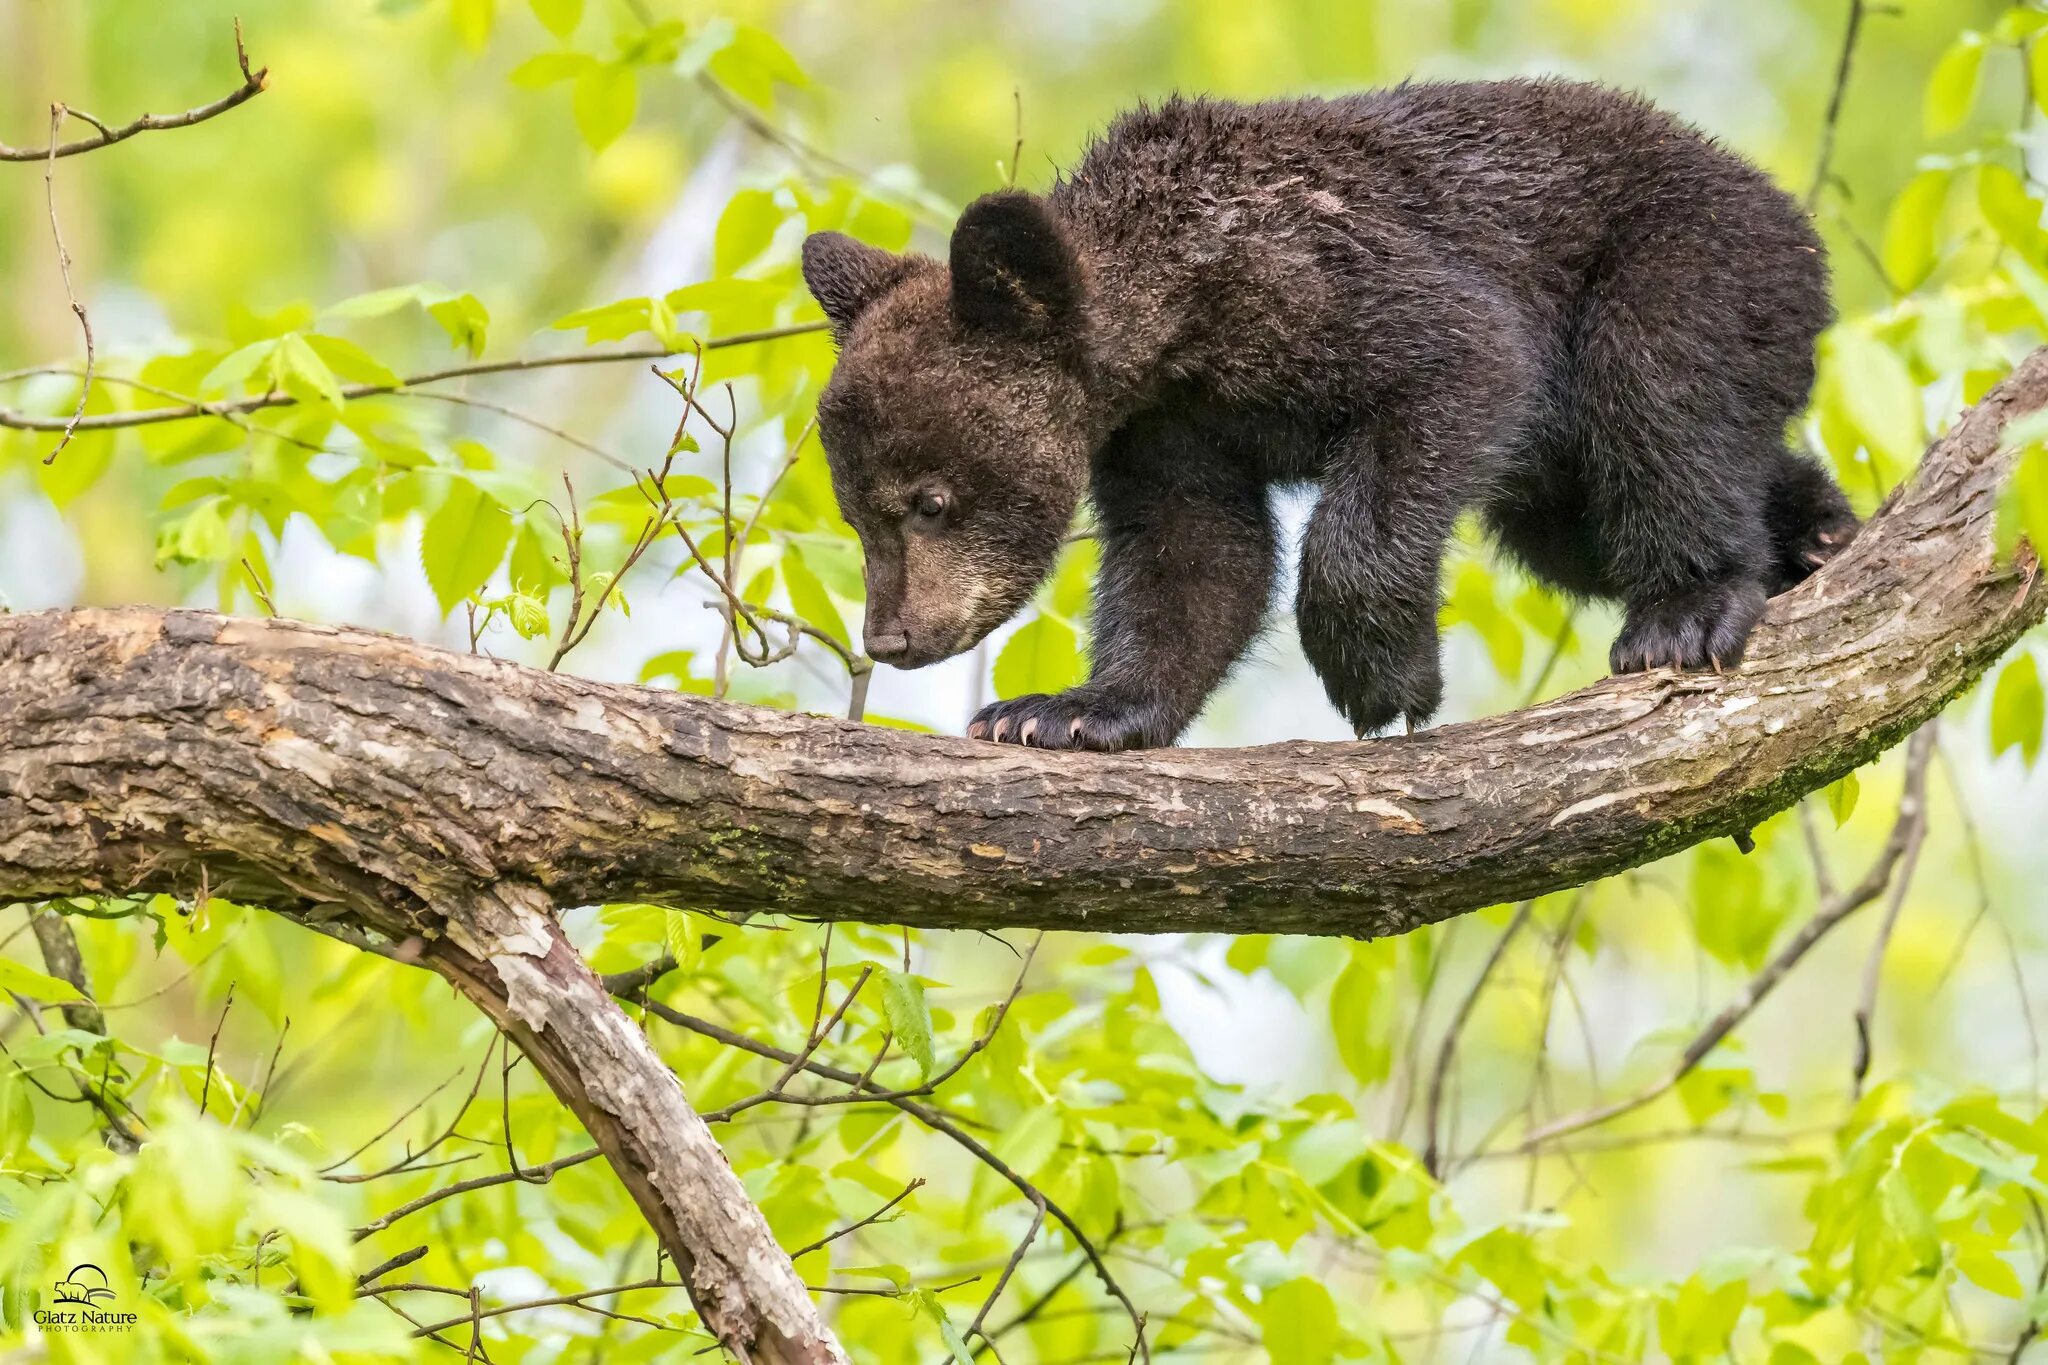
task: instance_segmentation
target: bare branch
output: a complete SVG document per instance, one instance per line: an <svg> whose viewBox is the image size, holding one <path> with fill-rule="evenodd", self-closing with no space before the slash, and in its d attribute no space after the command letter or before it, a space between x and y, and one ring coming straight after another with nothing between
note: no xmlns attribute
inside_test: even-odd
<svg viewBox="0 0 2048 1365"><path fill-rule="evenodd" d="M1924 835L1926 769L1932 753L1932 728L1916 733L1908 752L1906 788L1890 838L1869 871L1857 884L1821 907L1755 976L1683 1049L1676 1064L1655 1083L1624 1099L1553 1121L1532 1131L1506 1154L1529 1152L1560 1137L1603 1124L1646 1105L1670 1091L1739 1026L1819 941L1843 920L1884 893L1896 869Z"/></svg>
<svg viewBox="0 0 2048 1365"><path fill-rule="evenodd" d="M1849 0L1849 12L1829 102L1825 113L1815 169L1805 202L1809 214L1816 207L1830 177L1835 145L1844 101L1862 25L1866 15L1867 0Z"/></svg>
<svg viewBox="0 0 2048 1365"><path fill-rule="evenodd" d="M0 161L26 162L72 156L106 147L146 132L183 128L207 121L236 107L267 89L268 68L252 71L237 18L235 25L237 60L243 79L242 85L222 98L179 114L164 116L145 114L126 125L114 129L82 110L70 109L68 113L95 127L98 135L62 145L53 145L48 149L12 147L0 142Z"/></svg>
<svg viewBox="0 0 2048 1365"><path fill-rule="evenodd" d="M57 137L66 113L63 104L51 104L49 142L44 174L47 210L64 290L71 310L80 325L85 347L85 359L80 391L74 410L62 429L59 439L42 461L47 467L70 442L83 419L92 388L96 361L96 346L89 316L77 295L71 276L71 258L64 240L57 210L54 186L54 165L58 152Z"/></svg>
<svg viewBox="0 0 2048 1365"><path fill-rule="evenodd" d="M341 386L340 393L345 400L398 393L415 387L482 375L525 372L588 365L669 359L680 353L665 347L641 347L622 350L475 363L428 371L403 378L396 384L358 383ZM111 430L208 417L225 419L255 411L296 406L302 401L290 392L276 391L254 396L187 403L169 407L88 415L77 422L76 431ZM823 331L828 324L820 320L717 337L701 343L705 351L773 341ZM0 427L36 431L63 431L69 419L45 417L0 407Z"/></svg>
<svg viewBox="0 0 2048 1365"><path fill-rule="evenodd" d="M883 1220L899 1204L927 1182L921 1177L914 1179L901 1191L864 1218L838 1228L815 1241L790 1253L790 1259L794 1261L829 1244Z"/></svg>
<svg viewBox="0 0 2048 1365"><path fill-rule="evenodd" d="M1441 1139L1440 1112L1448 1077L1461 1033L1479 997L1513 941L1528 922L1536 902L1529 900L1522 903L1495 942L1473 983L1447 1026L1430 1082L1425 1112L1425 1145L1422 1159L1425 1169L1434 1177L1441 1177Z"/></svg>

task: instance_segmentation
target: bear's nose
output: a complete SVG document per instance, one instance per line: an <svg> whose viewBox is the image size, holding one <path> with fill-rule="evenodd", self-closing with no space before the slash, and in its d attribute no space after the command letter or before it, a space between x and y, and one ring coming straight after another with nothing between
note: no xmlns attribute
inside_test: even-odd
<svg viewBox="0 0 2048 1365"><path fill-rule="evenodd" d="M907 633L900 629L872 628L865 632L864 642L866 651L870 657L878 661L888 663L902 658L910 652Z"/></svg>

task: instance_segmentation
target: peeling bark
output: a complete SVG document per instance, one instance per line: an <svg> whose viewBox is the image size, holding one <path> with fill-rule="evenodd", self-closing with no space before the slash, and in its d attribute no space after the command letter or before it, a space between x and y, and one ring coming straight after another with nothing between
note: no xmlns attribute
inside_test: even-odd
<svg viewBox="0 0 2048 1365"><path fill-rule="evenodd" d="M526 888L512 884L449 911L447 935L426 945L422 960L488 1013L534 1064L600 1147L669 1252L706 1327L739 1359L762 1365L844 1365L846 1357L820 1321L810 1295L675 1078L554 923L545 904Z"/></svg>
<svg viewBox="0 0 2048 1365"><path fill-rule="evenodd" d="M2048 406L2048 351L2036 354L1932 447L1915 479L1825 571L1772 603L1743 667L1722 675L1661 672L1614 679L1526 710L1397 739L1109 756L1038 751L911 734L561 676L349 628L139 609L0 616L0 899L152 892L224 894L317 925L424 944L420 957L503 1023L588 1127L686 1272L705 1320L754 1361L837 1361L843 1357L677 1084L558 933L551 906L624 900L940 927L1384 934L1617 873L1713 837L1738 834L1882 752L1967 689L2048 607L2031 550L2001 566L1991 548L1997 496L2014 460L2000 438L2013 417Z"/></svg>

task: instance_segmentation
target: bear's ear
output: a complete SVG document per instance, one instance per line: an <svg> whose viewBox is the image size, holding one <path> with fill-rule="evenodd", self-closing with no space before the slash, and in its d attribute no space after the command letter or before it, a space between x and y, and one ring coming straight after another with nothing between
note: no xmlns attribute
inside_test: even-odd
<svg viewBox="0 0 2048 1365"><path fill-rule="evenodd" d="M1080 263L1043 200L1019 189L989 193L968 206L959 219L951 240L950 261L953 315L962 326L1023 336L1042 335L1068 322L1081 306L1083 290Z"/></svg>
<svg viewBox="0 0 2048 1365"><path fill-rule="evenodd" d="M913 269L913 259L866 245L840 232L824 231L809 235L802 247L802 273L807 286L826 314L836 338L843 340L860 314Z"/></svg>

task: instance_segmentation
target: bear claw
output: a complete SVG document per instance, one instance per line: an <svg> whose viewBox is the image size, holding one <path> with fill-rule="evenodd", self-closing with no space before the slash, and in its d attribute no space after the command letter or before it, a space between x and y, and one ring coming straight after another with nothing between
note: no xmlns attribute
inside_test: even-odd
<svg viewBox="0 0 2048 1365"><path fill-rule="evenodd" d="M1047 749L1110 752L1171 744L1175 734L1161 705L1091 692L1085 687L1054 695L1034 694L997 702L983 708L966 727L969 738Z"/></svg>
<svg viewBox="0 0 2048 1365"><path fill-rule="evenodd" d="M1683 670L1710 669L1717 673L1740 662L1750 634L1767 601L1761 584L1739 581L1712 584L1632 607L1611 650L1610 663L1615 673L1639 672L1663 666Z"/></svg>

